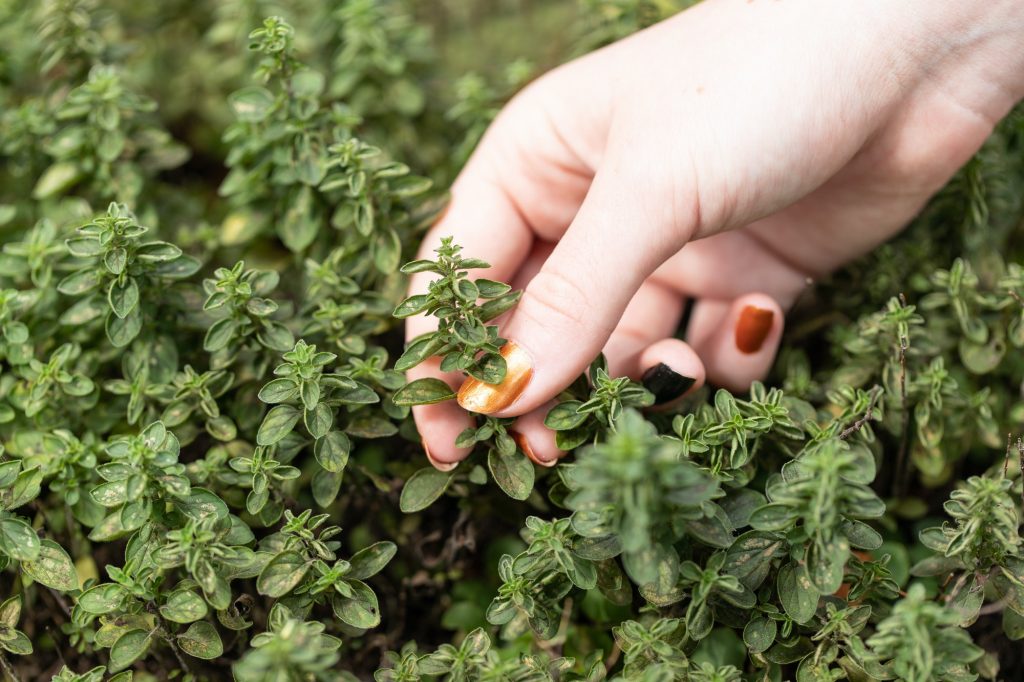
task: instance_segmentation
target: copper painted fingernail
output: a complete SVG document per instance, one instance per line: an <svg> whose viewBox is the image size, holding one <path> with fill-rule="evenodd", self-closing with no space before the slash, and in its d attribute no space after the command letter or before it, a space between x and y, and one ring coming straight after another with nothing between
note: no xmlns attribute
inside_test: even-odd
<svg viewBox="0 0 1024 682"><path fill-rule="evenodd" d="M774 315L774 311L749 305L740 312L735 331L735 342L740 351L747 354L755 353L760 350L771 329Z"/></svg>
<svg viewBox="0 0 1024 682"><path fill-rule="evenodd" d="M437 469L443 472L447 472L451 471L457 467L459 463L457 462L452 462L446 463L435 460L431 454L428 447L424 441L422 445L428 461Z"/></svg>
<svg viewBox="0 0 1024 682"><path fill-rule="evenodd" d="M512 436L517 445L529 459L538 465L550 468L555 466L558 460L546 461L539 459L529 442L523 434L515 431L510 431Z"/></svg>
<svg viewBox="0 0 1024 682"><path fill-rule="evenodd" d="M489 384L469 376L459 390L457 399L460 406L469 411L482 414L491 414L510 406L524 391L533 374L532 362L527 352L515 343L509 340L502 348L500 354L506 360L507 370L504 378L500 384Z"/></svg>

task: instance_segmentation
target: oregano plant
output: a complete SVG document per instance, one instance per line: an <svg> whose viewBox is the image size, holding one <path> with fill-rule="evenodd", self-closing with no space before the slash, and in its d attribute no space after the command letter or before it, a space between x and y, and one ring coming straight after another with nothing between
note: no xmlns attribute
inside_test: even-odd
<svg viewBox="0 0 1024 682"><path fill-rule="evenodd" d="M442 471L426 460L412 408L455 399L459 385L405 375L427 361L457 378L495 384L506 376L502 322L521 294L449 237L415 260L448 199L445 193L506 101L536 73L647 27L693 3L688 0L553 0L544 3L384 0L146 3L58 0L0 3L0 675L5 682L287 681L758 682L1014 680L1024 678L1024 488L1024 111L1013 111L900 237L807 287L789 311L776 362L765 379L742 391L697 386L680 401L658 406L638 375L618 376L601 357L530 420L560 451L556 466L539 466L519 419L472 414L448 436L467 457ZM403 325L420 315L431 330L406 342Z"/></svg>

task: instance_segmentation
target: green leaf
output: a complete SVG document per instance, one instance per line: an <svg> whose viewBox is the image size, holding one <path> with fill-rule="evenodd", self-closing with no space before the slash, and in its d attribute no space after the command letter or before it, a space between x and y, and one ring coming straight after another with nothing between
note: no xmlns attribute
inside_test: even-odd
<svg viewBox="0 0 1024 682"><path fill-rule="evenodd" d="M278 405L271 409L264 418L259 428L257 436L257 443L262 446L272 445L280 441L292 431L302 416L302 412L294 407L287 405Z"/></svg>
<svg viewBox="0 0 1024 682"><path fill-rule="evenodd" d="M139 245L135 252L135 258L140 261L151 263L162 263L174 261L183 255L180 248L167 242L159 241L153 241Z"/></svg>
<svg viewBox="0 0 1024 682"><path fill-rule="evenodd" d="M139 302L139 292L138 287L134 278L128 277L123 286L119 284L117 280L112 281L108 293L108 301L114 313L120 318L125 318L135 309Z"/></svg>
<svg viewBox="0 0 1024 682"><path fill-rule="evenodd" d="M220 657L223 653L223 644L219 634L212 624L205 621L199 621L191 624L184 633L177 635L176 641L183 651L193 657L205 660L210 660Z"/></svg>
<svg viewBox="0 0 1024 682"><path fill-rule="evenodd" d="M317 441L314 447L314 454L317 461L324 470L336 473L343 471L347 465L351 448L351 441L345 433L340 431L331 431Z"/></svg>
<svg viewBox="0 0 1024 682"><path fill-rule="evenodd" d="M754 529L764 531L782 531L787 529L794 521L794 514L790 507L784 504L778 503L773 503L765 505L754 510L750 516L749 523Z"/></svg>
<svg viewBox="0 0 1024 682"><path fill-rule="evenodd" d="M318 380L306 380L301 382L300 395L304 407L307 411L316 409L320 399L320 386Z"/></svg>
<svg viewBox="0 0 1024 682"><path fill-rule="evenodd" d="M758 617L749 621L743 630L743 640L748 649L751 653L761 653L768 649L774 642L777 632L777 623L769 618Z"/></svg>
<svg viewBox="0 0 1024 682"><path fill-rule="evenodd" d="M319 211L314 204L312 188L304 186L293 194L288 203L288 209L283 217L276 224L278 234L282 241L289 250L296 253L302 252L314 241L323 221Z"/></svg>
<svg viewBox="0 0 1024 682"><path fill-rule="evenodd" d="M416 366L428 358L437 354L447 344L441 334L433 333L415 340L396 361L395 370L400 371L406 371Z"/></svg>
<svg viewBox="0 0 1024 682"><path fill-rule="evenodd" d="M397 270L401 257L401 242L397 233L389 228L379 231L375 239L371 244L371 253L377 270L383 273L388 274Z"/></svg>
<svg viewBox="0 0 1024 682"><path fill-rule="evenodd" d="M488 453L487 461L489 469L495 481L508 496L517 500L524 500L528 498L533 489L534 484L535 472L532 462L516 449L510 454L504 455L500 454L497 448L491 448Z"/></svg>
<svg viewBox="0 0 1024 682"><path fill-rule="evenodd" d="M427 308L430 302L429 296L425 295L415 295L408 298L395 308L392 314L394 317L402 319L421 313Z"/></svg>
<svg viewBox="0 0 1024 682"><path fill-rule="evenodd" d="M332 472L322 469L318 469L313 475L311 483L311 491L314 499L320 507L327 507L337 498L343 478L343 472Z"/></svg>
<svg viewBox="0 0 1024 682"><path fill-rule="evenodd" d="M63 278L57 285L57 290L64 295L73 296L79 296L95 289L100 286L102 280L98 271L94 269L88 269L75 272Z"/></svg>
<svg viewBox="0 0 1024 682"><path fill-rule="evenodd" d="M170 594L165 603L159 610L162 617L173 622L187 624L204 618L208 611L207 605L204 599L191 589L178 589Z"/></svg>
<svg viewBox="0 0 1024 682"><path fill-rule="evenodd" d="M142 317L139 313L138 307L124 318L119 318L112 312L107 315L106 320L106 330L107 336L112 345L119 348L123 348L129 344L137 337L141 330L142 326Z"/></svg>
<svg viewBox="0 0 1024 682"><path fill-rule="evenodd" d="M20 619L22 607L22 598L20 592L0 603L0 626L5 626L12 629L16 628Z"/></svg>
<svg viewBox="0 0 1024 682"><path fill-rule="evenodd" d="M144 630L134 629L126 632L118 638L111 648L109 656L109 672L117 672L127 668L147 652L150 642L150 634Z"/></svg>
<svg viewBox="0 0 1024 682"><path fill-rule="evenodd" d="M41 544L38 536L31 526L17 518L7 517L9 518L0 518L0 551L18 561L30 561L39 556L41 549Z"/></svg>
<svg viewBox="0 0 1024 682"><path fill-rule="evenodd" d="M511 286L507 284L487 279L476 279L475 282L480 297L488 299L496 298L505 294L511 290Z"/></svg>
<svg viewBox="0 0 1024 682"><path fill-rule="evenodd" d="M397 547L394 543L386 541L380 541L361 550L351 557L348 577L359 580L365 580L375 575L384 569L397 552Z"/></svg>
<svg viewBox="0 0 1024 682"><path fill-rule="evenodd" d="M110 274L117 275L121 275L124 271L127 265L128 259L128 255L126 249L122 247L118 247L106 251L103 258L104 264Z"/></svg>
<svg viewBox="0 0 1024 682"><path fill-rule="evenodd" d="M248 86L233 93L227 98L237 117L242 121L255 122L261 121L268 115L275 105L276 99L270 91L260 86Z"/></svg>
<svg viewBox="0 0 1024 682"><path fill-rule="evenodd" d="M483 322L488 322L499 316L509 310L517 304L522 295L523 291L515 291L493 299L486 302L478 308L478 318Z"/></svg>
<svg viewBox="0 0 1024 682"><path fill-rule="evenodd" d="M124 601L128 596L127 589L116 583L102 583L91 588L82 593L77 600L77 606L87 613L94 615L103 615L120 609Z"/></svg>
<svg viewBox="0 0 1024 682"><path fill-rule="evenodd" d="M455 398L456 394L447 383L439 379L431 377L418 379L409 383L393 395L393 402L397 405L408 406L438 403Z"/></svg>
<svg viewBox="0 0 1024 682"><path fill-rule="evenodd" d="M578 409L582 403L574 400L560 403L554 406L547 414L544 421L545 426L556 431L565 431L573 429L583 424L587 417L587 413L579 413Z"/></svg>
<svg viewBox="0 0 1024 682"><path fill-rule="evenodd" d="M101 242L96 238L89 236L83 236L81 237L75 237L65 240L65 244L69 252L75 257L84 258L95 257L103 253L104 248Z"/></svg>
<svg viewBox="0 0 1024 682"><path fill-rule="evenodd" d="M32 192L32 198L40 200L61 194L75 184L83 176L77 165L68 161L60 161L48 167L40 177Z"/></svg>
<svg viewBox="0 0 1024 682"><path fill-rule="evenodd" d="M344 597L337 594L333 596L332 605L335 616L344 622L356 628L365 629L376 627L381 621L377 597L371 588L359 580L346 580L353 593L352 597Z"/></svg>
<svg viewBox="0 0 1024 682"><path fill-rule="evenodd" d="M5 649L16 655L22 656L26 656L33 653L33 647L31 642L25 634L19 631L15 631L9 635L9 639L0 639L0 648Z"/></svg>
<svg viewBox="0 0 1024 682"><path fill-rule="evenodd" d="M234 337L235 333L239 326L238 322L231 318L223 318L213 323L208 329L204 339L203 348L208 352L215 352L226 348Z"/></svg>
<svg viewBox="0 0 1024 682"><path fill-rule="evenodd" d="M805 569L798 564L788 563L781 568L778 575L777 586L779 597L785 611L795 622L803 624L809 622L815 613L819 596Z"/></svg>
<svg viewBox="0 0 1024 682"><path fill-rule="evenodd" d="M446 491L455 475L451 472L442 472L432 467L425 467L414 473L405 483L400 498L400 509L406 513L412 513L420 511L428 507Z"/></svg>
<svg viewBox="0 0 1024 682"><path fill-rule="evenodd" d="M821 594L832 594L840 588L843 578L845 565L850 553L849 543L843 538L837 538L827 542L815 540L810 543L807 553L807 571L817 592Z"/></svg>
<svg viewBox="0 0 1024 682"><path fill-rule="evenodd" d="M280 352L285 352L289 350L294 346L295 340L293 335L290 330L279 322L268 320L262 320L263 326L257 333L257 340L268 349L274 350Z"/></svg>
<svg viewBox="0 0 1024 682"><path fill-rule="evenodd" d="M438 265L434 261L423 259L408 262L398 269L404 274L413 274L421 272L426 272L441 273L442 271Z"/></svg>
<svg viewBox="0 0 1024 682"><path fill-rule="evenodd" d="M288 550L278 554L266 564L260 573L257 580L257 591L261 594L274 598L282 597L290 592L301 583L309 570L310 564L304 557L297 552Z"/></svg>
<svg viewBox="0 0 1024 682"><path fill-rule="evenodd" d="M474 378L489 384L500 384L504 379L507 372L507 364L505 359L498 353L485 353L479 360L467 369L467 373Z"/></svg>
<svg viewBox="0 0 1024 682"><path fill-rule="evenodd" d="M78 589L79 585L77 573L73 562L70 557L60 545L49 539L42 539L40 549L36 558L23 562L22 570L38 582L54 589L65 592Z"/></svg>
<svg viewBox="0 0 1024 682"><path fill-rule="evenodd" d="M329 407L324 403L320 403L312 410L303 410L304 423L307 429L314 439L318 439L326 435L333 425L334 418L333 413Z"/></svg>

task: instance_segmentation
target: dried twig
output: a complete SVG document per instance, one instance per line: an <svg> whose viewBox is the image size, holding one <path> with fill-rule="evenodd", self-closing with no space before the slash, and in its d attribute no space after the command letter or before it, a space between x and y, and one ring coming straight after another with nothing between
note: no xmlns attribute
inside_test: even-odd
<svg viewBox="0 0 1024 682"><path fill-rule="evenodd" d="M868 406L863 415L852 424L841 432L838 437L842 440L846 439L862 428L871 418L871 416L883 391L881 387L876 385L872 389L871 399Z"/></svg>

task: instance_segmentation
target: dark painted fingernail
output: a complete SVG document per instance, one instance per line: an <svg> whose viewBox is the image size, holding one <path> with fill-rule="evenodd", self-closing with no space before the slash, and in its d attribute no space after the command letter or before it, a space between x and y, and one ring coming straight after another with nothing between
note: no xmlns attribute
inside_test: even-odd
<svg viewBox="0 0 1024 682"><path fill-rule="evenodd" d="M750 354L758 352L761 348L771 329L774 315L774 311L753 306L746 306L740 313L735 330L735 341L738 349L743 353Z"/></svg>
<svg viewBox="0 0 1024 682"><path fill-rule="evenodd" d="M679 374L663 363L659 363L646 371L641 379L645 388L655 395L655 404L661 404L669 402L681 396L694 385L696 379Z"/></svg>

